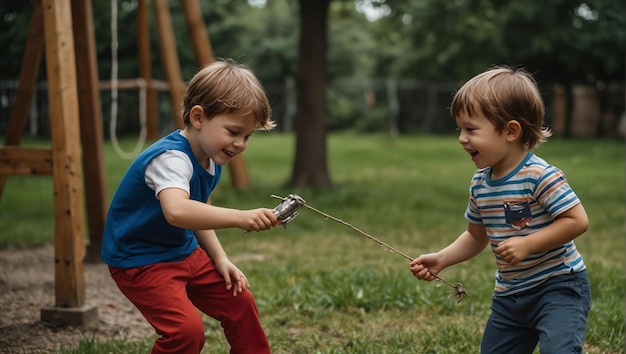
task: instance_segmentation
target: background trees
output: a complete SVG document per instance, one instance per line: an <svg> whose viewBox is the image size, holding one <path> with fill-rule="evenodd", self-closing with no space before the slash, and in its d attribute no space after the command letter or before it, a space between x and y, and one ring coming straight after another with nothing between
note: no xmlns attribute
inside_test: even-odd
<svg viewBox="0 0 626 354"><path fill-rule="evenodd" d="M493 64L502 63L525 65L547 80L568 80L595 84L599 80L623 80L626 43L626 4L620 0L556 0L544 3L529 0L510 2L493 0L417 1L389 0L329 0L328 21L328 81L346 77L362 79L391 76L424 80L463 80ZM265 83L280 83L296 73L299 30L299 2L284 0L223 0L201 2L203 14L216 56L229 57L251 64ZM0 2L0 41L4 54L0 59L0 80L16 79L34 0ZM119 4L118 30L121 34L119 51L120 77L137 77L135 12L137 0L117 0ZM92 0L101 79L106 79L110 72L110 0ZM178 0L169 0L178 42L178 49L184 77L189 78L195 69L194 61ZM153 44L155 68L158 68L157 46Z"/></svg>
<svg viewBox="0 0 626 354"><path fill-rule="evenodd" d="M230 57L250 65L270 92L277 119L295 110L294 122L283 122L282 126L295 126L297 135L296 158L291 183L325 185L331 183L326 172L325 134L328 129L387 130L386 119L391 120L391 131L416 131L404 122L392 122L407 114L397 103L437 99L431 91L415 91L415 82L431 84L446 82L457 84L494 64L522 65L535 73L546 95L548 106L562 107L564 123L555 122L555 126L563 126L562 135L569 135L573 115L573 88L583 84L595 91L599 105L599 121L593 129L598 136L607 131L614 131L617 119L624 111L624 88L626 41L626 5L623 0L557 0L542 2L528 0L509 2L494 0L415 0L320 0L221 0L200 2L215 57ZM34 0L26 1L5 1L0 3L0 44L5 55L0 58L0 80L13 80L17 78ZM118 30L120 34L118 52L120 78L134 78L139 76L137 53L135 12L138 0L118 0ZM103 81L110 77L110 0L92 0L100 76ZM197 69L178 0L170 0L183 78L189 79ZM156 35L153 31L153 77L161 77ZM418 113L429 117L417 128L429 132L435 121L432 112L423 109ZM404 97L399 97L398 87L409 80L414 84ZM289 95L296 96L297 108L279 106ZM554 90L563 94L560 102L550 102ZM437 104L443 111L449 102L447 96ZM340 92L337 85L350 87L353 93ZM0 105L8 105L9 98L2 96ZM376 104L382 100L388 101L386 108ZM612 117L611 121L603 122L604 117Z"/></svg>
<svg viewBox="0 0 626 354"><path fill-rule="evenodd" d="M296 123L296 149L292 175L288 183L297 187L311 185L324 187L331 185L326 158L326 123L327 45L327 17L330 0L299 0L300 34L298 48L298 68L296 77L297 105L295 117Z"/></svg>

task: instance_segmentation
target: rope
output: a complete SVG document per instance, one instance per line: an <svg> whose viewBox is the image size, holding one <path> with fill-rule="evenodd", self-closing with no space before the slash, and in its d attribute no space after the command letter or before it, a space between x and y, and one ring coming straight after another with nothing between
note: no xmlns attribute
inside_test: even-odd
<svg viewBox="0 0 626 354"><path fill-rule="evenodd" d="M137 156L143 148L147 136L146 111L146 96L147 86L145 80L139 78L137 81L139 89L139 109L140 131L136 146L131 152L127 152L122 149L117 138L118 101L118 60L117 56L118 42L117 18L118 18L117 0L112 0L111 3L111 112L111 116L109 128L110 136L113 147L118 156L125 159L131 159Z"/></svg>

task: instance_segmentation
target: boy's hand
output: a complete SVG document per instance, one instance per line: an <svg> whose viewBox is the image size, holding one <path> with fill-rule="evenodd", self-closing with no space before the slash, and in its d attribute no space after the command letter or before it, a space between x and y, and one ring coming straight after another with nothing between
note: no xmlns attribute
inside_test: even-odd
<svg viewBox="0 0 626 354"><path fill-rule="evenodd" d="M262 231L267 230L274 226L279 225L281 222L277 218L274 210L267 208L257 208L259 209L243 210L241 211L242 215L241 219L239 223L238 227L247 231Z"/></svg>
<svg viewBox="0 0 626 354"><path fill-rule="evenodd" d="M222 275L224 279L226 284L226 288L233 291L233 296L237 296L240 292L241 293L246 289L248 289L250 285L248 280L242 271L240 271L229 259L225 258L215 264L217 272Z"/></svg>
<svg viewBox="0 0 626 354"><path fill-rule="evenodd" d="M530 253L529 245L525 237L511 237L499 243L494 252L502 259L506 262L512 265L515 265L526 258Z"/></svg>
<svg viewBox="0 0 626 354"><path fill-rule="evenodd" d="M436 275L442 270L441 266L439 264L438 257L436 253L431 253L422 255L415 259L410 263L410 269L414 276L419 279L423 280L430 281L437 279Z"/></svg>

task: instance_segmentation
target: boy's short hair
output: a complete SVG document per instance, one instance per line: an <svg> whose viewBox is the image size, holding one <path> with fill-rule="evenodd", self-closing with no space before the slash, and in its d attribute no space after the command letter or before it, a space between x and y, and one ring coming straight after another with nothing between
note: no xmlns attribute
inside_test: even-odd
<svg viewBox="0 0 626 354"><path fill-rule="evenodd" d="M544 142L552 135L549 128L544 126L545 107L536 82L532 75L523 68L513 68L506 66L497 66L477 75L464 84L457 92L453 98L450 110L452 117L456 119L461 113L466 113L470 116L474 115L476 109L480 109L486 118L491 121L499 132L503 131L507 123L512 120L519 122L522 127L521 141L525 147L532 149Z"/></svg>
<svg viewBox="0 0 626 354"><path fill-rule="evenodd" d="M190 122L190 111L193 106L198 105L202 107L207 118L212 118L220 114L231 113L235 112L253 116L259 129L270 130L276 126L275 122L271 119L271 108L265 92L260 82L249 68L230 59L216 61L200 69L187 84L184 95L183 108L183 121L186 127Z"/></svg>

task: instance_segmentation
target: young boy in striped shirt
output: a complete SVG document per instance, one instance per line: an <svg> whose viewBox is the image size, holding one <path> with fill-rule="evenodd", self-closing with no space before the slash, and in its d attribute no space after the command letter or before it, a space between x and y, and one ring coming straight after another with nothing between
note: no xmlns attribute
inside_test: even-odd
<svg viewBox="0 0 626 354"><path fill-rule="evenodd" d="M548 138L552 133L543 125L544 107L535 79L525 70L520 68L496 67L474 77L462 86L453 98L451 112L459 129L459 142L471 157L478 169L471 180L468 205L465 214L468 224L467 229L451 244L438 252L422 255L409 263L414 277L431 282L442 269L474 257L489 245L496 259L495 287L490 316L486 324L481 345L481 353L532 353L538 343L542 353L581 353L591 298L585 264L573 241L588 229L588 219L581 202L567 182L564 173L530 151Z"/></svg>

